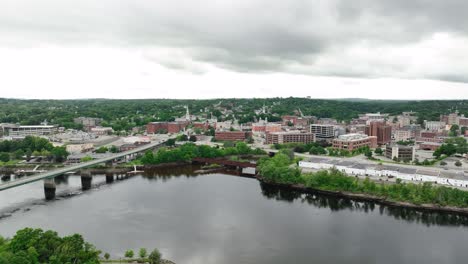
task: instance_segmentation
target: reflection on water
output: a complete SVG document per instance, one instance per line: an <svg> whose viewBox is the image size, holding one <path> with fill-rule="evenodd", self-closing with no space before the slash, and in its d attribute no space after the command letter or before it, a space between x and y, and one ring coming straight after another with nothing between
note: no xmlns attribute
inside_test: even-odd
<svg viewBox="0 0 468 264"><path fill-rule="evenodd" d="M263 195L269 199L274 199L278 201L285 201L291 203L297 201L311 205L320 208L328 208L332 211L338 211L345 210L362 212L366 213L373 212L377 206L379 214L390 216L403 221L422 223L428 226L435 225L468 226L468 217L463 215L416 210L411 208L395 207L378 204L374 202L358 201L346 198L313 193L304 193L291 189L269 184L266 184L261 182L260 185Z"/></svg>
<svg viewBox="0 0 468 264"><path fill-rule="evenodd" d="M56 178L58 199L53 201L45 201L42 181L0 192L0 211L13 207L11 216L0 220L0 235L11 236L19 229L29 226L56 230L61 234L80 233L101 250L120 258L127 249L159 248L166 257L180 264L186 263L195 264L244 263L251 264L366 263L426 263L430 264L449 263L464 263L468 256L468 233L466 218L454 215L421 212L410 209L387 207L379 204L310 193L302 193L285 188L260 183L256 180L227 175L232 173L202 172L199 167L182 166L154 169L141 175L115 178L113 182L106 183L106 175L93 175L91 190L81 191L81 176L73 175Z"/></svg>

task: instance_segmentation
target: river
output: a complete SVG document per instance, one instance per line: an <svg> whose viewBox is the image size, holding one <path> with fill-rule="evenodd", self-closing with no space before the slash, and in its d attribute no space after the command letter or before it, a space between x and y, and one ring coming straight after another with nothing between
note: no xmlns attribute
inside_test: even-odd
<svg viewBox="0 0 468 264"><path fill-rule="evenodd" d="M261 184L256 180L218 173L195 176L191 167L182 168L160 169L109 184L105 184L105 175L93 177L93 189L84 192L80 191L80 176L68 176L59 180L57 190L58 200L45 202L42 181L0 192L0 215L10 215L0 219L0 235L11 236L19 229L26 227L35 227L57 230L61 236L77 232L104 252L108 252L115 258L122 257L126 249L159 248L165 258L172 260L179 264L225 264L253 263L257 264L312 263L427 263L465 263L468 258L468 219L451 214L423 213L408 209L399 209L345 199L301 193Z"/></svg>

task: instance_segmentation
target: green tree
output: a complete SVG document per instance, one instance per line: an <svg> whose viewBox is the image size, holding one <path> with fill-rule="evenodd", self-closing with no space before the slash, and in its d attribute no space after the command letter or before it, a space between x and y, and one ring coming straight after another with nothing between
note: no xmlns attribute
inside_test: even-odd
<svg viewBox="0 0 468 264"><path fill-rule="evenodd" d="M189 138L189 141L192 142L196 142L197 140L196 136L195 135L191 135Z"/></svg>
<svg viewBox="0 0 468 264"><path fill-rule="evenodd" d="M105 253L104 256L104 257L107 261L108 259L109 261L110 255L109 253Z"/></svg>
<svg viewBox="0 0 468 264"><path fill-rule="evenodd" d="M166 142L166 146L175 146L176 140L172 138L168 139Z"/></svg>
<svg viewBox="0 0 468 264"><path fill-rule="evenodd" d="M150 254L148 258L150 264L160 264L162 259L162 256L158 249L154 249Z"/></svg>
<svg viewBox="0 0 468 264"><path fill-rule="evenodd" d="M56 162L62 162L66 159L69 154L66 150L66 148L64 147L55 147L51 152L52 155Z"/></svg>
<svg viewBox="0 0 468 264"><path fill-rule="evenodd" d="M139 253L139 257L141 258L145 258L147 256L147 252L146 248L140 248Z"/></svg>
<svg viewBox="0 0 468 264"><path fill-rule="evenodd" d="M460 161L456 161L454 164L455 166L460 167L462 166L462 163Z"/></svg>
<svg viewBox="0 0 468 264"><path fill-rule="evenodd" d="M10 155L7 153L4 152L0 153L0 161L4 162L8 162L10 159Z"/></svg>
<svg viewBox="0 0 468 264"><path fill-rule="evenodd" d="M102 153L100 154L108 152L108 148L103 146L95 150L96 153Z"/></svg>
<svg viewBox="0 0 468 264"><path fill-rule="evenodd" d="M80 159L81 162L88 162L93 160L94 159L90 156L88 155Z"/></svg>
<svg viewBox="0 0 468 264"><path fill-rule="evenodd" d="M134 257L134 251L132 250L127 250L125 253L125 257L127 258L131 258L130 259Z"/></svg>
<svg viewBox="0 0 468 264"><path fill-rule="evenodd" d="M376 148L374 152L376 153L374 154L381 155L383 154L383 150L380 148Z"/></svg>
<svg viewBox="0 0 468 264"><path fill-rule="evenodd" d="M119 151L119 149L114 145L112 145L109 149L110 152L113 153L118 153Z"/></svg>

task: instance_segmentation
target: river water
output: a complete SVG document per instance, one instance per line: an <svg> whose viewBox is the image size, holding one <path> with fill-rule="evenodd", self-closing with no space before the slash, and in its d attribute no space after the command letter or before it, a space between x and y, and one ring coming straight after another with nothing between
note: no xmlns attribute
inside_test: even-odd
<svg viewBox="0 0 468 264"><path fill-rule="evenodd" d="M58 200L45 202L42 181L0 192L0 215L8 216L0 219L0 235L11 236L19 229L26 227L36 227L56 230L62 235L79 233L98 248L116 258L122 257L126 249L159 248L165 257L179 264L226 264L253 263L259 264L310 263L435 263L466 263L468 258L468 222L466 218L447 214L423 213L412 210L391 208L375 204L310 194L303 194L260 184L257 180L224 174L194 175L191 167L153 171L109 184L105 184L105 176L93 177L93 189L84 192L80 191L81 182L79 176L68 176L59 180L57 190Z"/></svg>

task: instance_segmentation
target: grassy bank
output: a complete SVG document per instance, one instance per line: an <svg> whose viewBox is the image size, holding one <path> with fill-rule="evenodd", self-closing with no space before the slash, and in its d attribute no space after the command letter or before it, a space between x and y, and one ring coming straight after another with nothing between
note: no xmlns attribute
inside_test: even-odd
<svg viewBox="0 0 468 264"><path fill-rule="evenodd" d="M337 170L326 170L313 173L302 173L293 162L293 160L285 154L281 153L272 158L265 158L260 160L258 166L259 172L265 180L274 183L295 185L299 184L305 187L319 190L344 192L369 195L390 201L408 203L416 205L433 205L445 207L445 206L461 208L468 208L468 192L453 188L441 186L435 186L428 182L420 184L406 183L397 180L396 184L391 184L377 183L368 179L362 180L347 175Z"/></svg>

